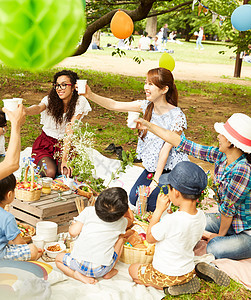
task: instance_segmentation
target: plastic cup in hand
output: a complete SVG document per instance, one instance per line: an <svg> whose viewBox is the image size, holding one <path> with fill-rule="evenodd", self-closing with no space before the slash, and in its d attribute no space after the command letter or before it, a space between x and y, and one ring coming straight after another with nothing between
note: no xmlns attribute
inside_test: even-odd
<svg viewBox="0 0 251 300"><path fill-rule="evenodd" d="M21 104L22 104L23 100L23 98L13 98L13 100L18 100L18 105Z"/></svg>
<svg viewBox="0 0 251 300"><path fill-rule="evenodd" d="M3 99L4 107L8 109L10 111L15 111L18 107L18 103L19 105L20 100L16 99ZM7 113L6 115L6 120L9 120Z"/></svg>
<svg viewBox="0 0 251 300"><path fill-rule="evenodd" d="M68 191L64 192L64 194L70 194L72 191L74 183L74 179L73 178L65 177L63 180L64 184L66 185L71 189Z"/></svg>
<svg viewBox="0 0 251 300"><path fill-rule="evenodd" d="M87 80L77 80L78 92L78 94L85 94L86 92L86 86Z"/></svg>
<svg viewBox="0 0 251 300"><path fill-rule="evenodd" d="M136 122L134 122L135 120L139 118L140 113L138 112L128 112L127 125L130 128L136 128Z"/></svg>

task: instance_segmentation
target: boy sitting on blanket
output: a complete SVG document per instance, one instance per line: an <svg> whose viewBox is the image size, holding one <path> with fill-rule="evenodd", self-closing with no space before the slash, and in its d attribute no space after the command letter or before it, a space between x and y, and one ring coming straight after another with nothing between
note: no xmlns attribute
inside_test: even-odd
<svg viewBox="0 0 251 300"><path fill-rule="evenodd" d="M126 228L132 225L134 218L132 213L128 206L128 197L125 190L117 187L107 189L100 193L95 203L95 206L86 207L75 219L76 222L71 225L69 229L70 235L74 237L79 236L74 245L73 251L67 254L63 253L58 254L56 258L56 266L67 275L84 283L94 284L97 282L97 278L102 277L105 279L109 279L116 275L118 271L114 267L122 253L124 242L123 234L125 234Z"/></svg>
<svg viewBox="0 0 251 300"><path fill-rule="evenodd" d="M0 180L0 259L14 260L25 261L31 260L35 260L39 259L42 255L42 249L38 248L33 244L26 244L26 241L22 238L21 233L18 227L14 216L9 212L4 209L6 205L10 204L14 199L15 194L16 180L15 176L12 174Z"/></svg>
<svg viewBox="0 0 251 300"><path fill-rule="evenodd" d="M200 198L201 192L207 187L207 176L202 168L191 162L184 161L177 164L167 176L167 182L169 189L169 195L159 194L157 201L156 208L153 214L147 231L146 240L150 243L156 243L155 251L152 264L132 264L129 268L129 272L134 282L148 286L152 286L158 289L164 289L165 294L177 295L189 293L196 293L200 287L200 282L195 273L194 254L193 249L202 236L205 229L206 221L204 213L196 208L196 200ZM226 274L204 263L200 263L195 267L199 267L201 278L224 284L217 279L221 276L225 284L229 280ZM171 214L167 214L161 218L163 212L168 208L170 201L175 205L179 207L179 210Z"/></svg>

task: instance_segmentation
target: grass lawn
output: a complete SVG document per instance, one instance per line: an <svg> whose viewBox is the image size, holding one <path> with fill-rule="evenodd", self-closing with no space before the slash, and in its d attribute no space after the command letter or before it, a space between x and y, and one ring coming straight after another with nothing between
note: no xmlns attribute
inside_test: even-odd
<svg viewBox="0 0 251 300"><path fill-rule="evenodd" d="M181 39L182 44L173 43L169 42L166 47L170 50L171 48L175 52L171 54L175 61L179 61L197 63L220 64L233 64L233 59L230 59L230 56L235 56L234 51L233 53L234 48L230 49L226 46L228 43L208 41L202 41L205 49L204 51L199 50L195 50L195 40L191 40L190 42L185 42ZM87 53L92 53L98 55L110 55L116 49L111 47L109 49L107 46L108 43L112 45L117 46L119 39L110 34L106 33L102 33L100 42L100 46L105 50L101 50L103 51L89 49ZM126 52L126 56L130 58L137 56L141 58L141 59L158 60L163 53L151 51L127 50L122 50ZM140 36L134 36L134 41L132 45L134 47L138 47L138 43ZM219 55L219 51L225 51L224 55L220 54ZM243 66L247 65L251 65L243 61Z"/></svg>

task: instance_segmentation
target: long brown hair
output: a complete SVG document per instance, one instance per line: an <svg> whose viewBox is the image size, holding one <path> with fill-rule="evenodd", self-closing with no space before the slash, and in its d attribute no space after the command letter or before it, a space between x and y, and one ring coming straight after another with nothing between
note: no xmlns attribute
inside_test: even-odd
<svg viewBox="0 0 251 300"><path fill-rule="evenodd" d="M158 88L163 89L164 89L167 85L169 89L165 95L167 103L177 106L178 104L178 92L175 84L174 83L174 79L172 74L170 70L163 68L156 68L148 71L147 76L148 80L158 87ZM147 107L144 114L143 118L147 120L148 121L150 121L152 116L152 112L154 107L154 105L152 101ZM143 140L147 133L147 130L139 130L138 134L142 140Z"/></svg>
<svg viewBox="0 0 251 300"><path fill-rule="evenodd" d="M49 94L48 98L48 111L53 117L56 122L56 124L62 124L63 122L64 107L63 102L59 97L55 89L53 88L52 88ZM74 114L78 98L78 94L76 90L74 88L71 99L68 105L66 113L66 122L70 122ZM54 75L53 84L55 84L58 78L59 77L64 75L68 77L69 77L70 81L73 86L76 84L77 79L79 79L78 74L70 70L63 70L59 72L58 72Z"/></svg>

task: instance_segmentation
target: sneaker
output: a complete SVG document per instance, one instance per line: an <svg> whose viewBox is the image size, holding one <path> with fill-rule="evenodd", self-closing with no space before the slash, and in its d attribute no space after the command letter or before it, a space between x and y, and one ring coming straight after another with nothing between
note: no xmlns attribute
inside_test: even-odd
<svg viewBox="0 0 251 300"><path fill-rule="evenodd" d="M115 152L116 148L114 143L111 143L106 149L105 147L105 151L109 152L113 152L111 153Z"/></svg>
<svg viewBox="0 0 251 300"><path fill-rule="evenodd" d="M122 160L122 154L123 150L122 146L117 146L119 147L115 147L115 152L119 160Z"/></svg>
<svg viewBox="0 0 251 300"><path fill-rule="evenodd" d="M202 50L204 50L204 48L199 49Z"/></svg>
<svg viewBox="0 0 251 300"><path fill-rule="evenodd" d="M193 279L188 282L184 284L172 286L168 288L168 294L165 295L170 295L177 296L175 295L188 294L196 293L199 291L200 287L200 282L198 278L198 277L194 276ZM164 292L166 293L166 288L164 288Z"/></svg>
<svg viewBox="0 0 251 300"><path fill-rule="evenodd" d="M202 263L198 263L195 267L195 270L198 277L206 281L210 282L214 282L219 285L222 286L228 286L230 283L230 279L226 273L204 262L200 262Z"/></svg>

